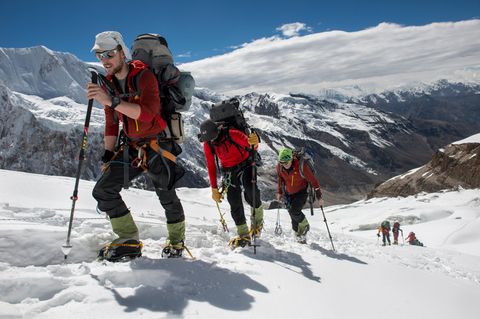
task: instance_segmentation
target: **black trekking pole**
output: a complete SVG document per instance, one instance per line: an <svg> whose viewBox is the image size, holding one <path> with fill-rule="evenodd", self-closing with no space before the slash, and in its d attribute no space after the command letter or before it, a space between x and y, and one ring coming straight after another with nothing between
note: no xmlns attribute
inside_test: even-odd
<svg viewBox="0 0 480 319"><path fill-rule="evenodd" d="M310 184L309 189L309 195L308 195L311 215L312 217L314 214L314 210L313 206L314 198L314 193L313 186L312 188Z"/></svg>
<svg viewBox="0 0 480 319"><path fill-rule="evenodd" d="M329 236L332 246L333 251L335 252L335 250L332 237L330 232L329 228L325 215L323 208L323 205L320 206L324 219L324 223L325 221L326 226Z"/></svg>
<svg viewBox="0 0 480 319"><path fill-rule="evenodd" d="M256 235L257 225L255 216L256 196L256 156L256 152L253 145L252 144L251 151L251 155L252 177L252 194L251 217L253 226L253 230L252 239L253 243L252 245L254 249L254 254L256 254L256 247L259 246L256 242Z"/></svg>
<svg viewBox="0 0 480 319"><path fill-rule="evenodd" d="M84 127L83 135L81 145L79 156L79 161L77 171L75 184L73 194L71 197L72 203L68 230L66 242L62 247L62 251L64 254L64 260L66 261L68 255L72 248L70 241L75 205L78 198L78 188L81 172L82 164L86 157L85 153L87 146L87 141L89 126L93 104L93 99L89 99L88 104ZM98 75L96 70L90 70L91 74L91 82L95 84L97 83Z"/></svg>
<svg viewBox="0 0 480 319"><path fill-rule="evenodd" d="M283 232L280 222L280 214L279 209L281 208L277 208L277 218L274 233L276 234L274 235L280 236Z"/></svg>

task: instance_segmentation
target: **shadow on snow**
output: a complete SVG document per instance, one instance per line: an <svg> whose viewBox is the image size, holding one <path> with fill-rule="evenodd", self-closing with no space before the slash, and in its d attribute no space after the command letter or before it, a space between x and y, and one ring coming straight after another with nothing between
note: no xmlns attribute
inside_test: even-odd
<svg viewBox="0 0 480 319"><path fill-rule="evenodd" d="M312 249L320 252L324 255L328 257L340 260L346 260L348 261L366 265L367 263L355 257L349 256L345 254L341 253L337 253L330 250L328 250L322 247L316 243L313 243L309 245Z"/></svg>
<svg viewBox="0 0 480 319"><path fill-rule="evenodd" d="M268 294L268 289L246 275L237 273L200 260L191 261L163 259L159 260L142 257L142 258L131 262L131 271L126 273L112 271L98 276L90 275L107 289L111 290L118 303L125 307L125 312L136 312L140 307L151 311L165 312L176 314L182 314L190 299L199 302L207 302L216 307L232 311L245 311L251 308L254 298L245 291L248 289ZM134 288L134 293L126 296L121 288Z"/></svg>
<svg viewBox="0 0 480 319"><path fill-rule="evenodd" d="M299 272L291 267L296 267L300 268L302 275L309 279L321 283L321 278L314 275L310 268L310 264L303 259L301 255L294 253L290 251L280 250L276 248L271 244L265 241L260 240L259 242L260 246L258 250L257 254L253 254L253 249L243 250L242 253L245 252L245 254L254 259L261 260L274 263L283 267L288 270L293 271L298 273Z"/></svg>

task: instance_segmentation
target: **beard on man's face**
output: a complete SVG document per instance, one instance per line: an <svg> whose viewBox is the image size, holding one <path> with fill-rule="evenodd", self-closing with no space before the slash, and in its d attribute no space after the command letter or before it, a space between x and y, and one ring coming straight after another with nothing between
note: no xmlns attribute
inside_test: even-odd
<svg viewBox="0 0 480 319"><path fill-rule="evenodd" d="M118 73L122 70L122 66L124 65L120 64L119 65L115 67L112 71L112 75L116 75Z"/></svg>

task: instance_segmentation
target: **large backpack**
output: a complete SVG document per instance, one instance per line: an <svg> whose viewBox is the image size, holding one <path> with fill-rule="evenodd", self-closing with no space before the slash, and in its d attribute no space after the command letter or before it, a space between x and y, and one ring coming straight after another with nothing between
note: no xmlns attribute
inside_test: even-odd
<svg viewBox="0 0 480 319"><path fill-rule="evenodd" d="M231 99L222 101L212 105L209 115L210 115L210 119L216 123L224 133L228 141L230 142L238 148L242 148L247 151L251 149L247 149L240 145L239 145L232 140L229 134L229 129L234 128L248 135L255 130L249 126L240 107L240 101L236 98L231 98ZM255 161L257 166L262 166L261 158L259 153L255 151ZM215 157L217 157L211 143L209 142L210 147ZM218 159L217 162L218 167Z"/></svg>
<svg viewBox="0 0 480 319"><path fill-rule="evenodd" d="M315 171L313 158L310 155L305 149L304 147L303 147L299 149L295 149L293 152L293 156L298 159L299 165L299 170L301 177L305 179L304 171L303 170L304 164L306 164L310 169L315 176L316 172L317 171Z"/></svg>
<svg viewBox="0 0 480 319"><path fill-rule="evenodd" d="M162 108L161 115L168 124L168 130L166 129L167 138L175 141L180 144L184 141L185 137L184 135L183 120L179 112L187 111L190 107L192 101L192 97L195 85L195 81L190 73L181 71L174 65L172 54L164 37L157 34L149 33L137 35L132 46L132 59L141 61L148 65L150 70L154 73L157 78ZM138 87L138 82L143 72L140 72L133 80L136 90Z"/></svg>
<svg viewBox="0 0 480 319"><path fill-rule="evenodd" d="M249 126L247 123L242 111L240 109L240 101L236 98L231 98L231 99L219 102L220 103L213 104L210 110L210 119L216 123L217 125L221 125L223 129L231 128L235 128L243 132L248 135Z"/></svg>
<svg viewBox="0 0 480 319"><path fill-rule="evenodd" d="M382 222L381 226L385 229L391 230L390 229L390 222L387 220L386 220Z"/></svg>

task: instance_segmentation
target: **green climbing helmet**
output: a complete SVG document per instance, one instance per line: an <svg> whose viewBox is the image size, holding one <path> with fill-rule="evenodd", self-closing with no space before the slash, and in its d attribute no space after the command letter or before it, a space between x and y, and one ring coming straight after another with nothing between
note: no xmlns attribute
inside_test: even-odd
<svg viewBox="0 0 480 319"><path fill-rule="evenodd" d="M278 155L278 159L280 163L287 163L291 161L293 157L293 151L290 149L285 147L280 150Z"/></svg>

